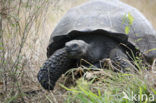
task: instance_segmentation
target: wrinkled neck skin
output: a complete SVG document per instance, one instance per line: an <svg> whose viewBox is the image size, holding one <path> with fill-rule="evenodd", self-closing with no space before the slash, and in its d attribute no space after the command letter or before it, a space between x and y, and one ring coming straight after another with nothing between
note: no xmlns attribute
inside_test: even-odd
<svg viewBox="0 0 156 103"><path fill-rule="evenodd" d="M79 59L84 59L85 61L90 63L93 64L98 62L99 60L95 57L93 53L93 49L92 45L88 45L88 48L85 55L84 55Z"/></svg>

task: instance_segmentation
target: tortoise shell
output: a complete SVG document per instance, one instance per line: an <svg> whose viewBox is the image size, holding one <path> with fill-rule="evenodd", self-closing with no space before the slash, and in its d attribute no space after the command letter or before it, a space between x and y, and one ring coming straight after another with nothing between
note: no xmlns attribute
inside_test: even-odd
<svg viewBox="0 0 156 103"><path fill-rule="evenodd" d="M83 34L85 37L85 33L90 32L101 31L105 32L102 34L117 38L120 41L124 41L130 43L146 56L147 58L152 59L156 58L156 32L151 24L137 9L119 1L120 0L93 0L78 6L70 9L64 16L57 25L51 35L49 43L47 50L47 56L50 57L56 50L61 48L64 47L65 42L66 42L72 39L72 36L77 36L75 35Z"/></svg>

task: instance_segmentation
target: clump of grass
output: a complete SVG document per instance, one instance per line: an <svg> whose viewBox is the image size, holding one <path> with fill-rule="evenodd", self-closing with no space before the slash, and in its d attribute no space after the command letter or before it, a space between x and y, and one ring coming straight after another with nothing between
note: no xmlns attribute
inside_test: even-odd
<svg viewBox="0 0 156 103"><path fill-rule="evenodd" d="M150 82L151 78L154 78L155 78L155 76L151 76L152 74L154 75L153 72L149 71L148 72L146 68L141 68L145 66L143 65L142 67L142 61L137 57L134 62L137 64L137 68L139 65L139 71L123 73L117 72L113 72L113 71L109 69L109 70L105 68L106 69L97 69L96 71L89 68L86 68L82 67L83 71L85 68L85 71L82 76L82 77L77 80L76 83L78 85L71 87L67 87L61 84L61 87L68 91L65 93L67 94L66 103L72 103L70 102L79 103L137 103L153 103L155 100L154 96L156 95L156 94L155 82ZM90 75L89 77L90 79L87 78L88 73ZM129 98L127 98L123 96L127 96ZM71 70L68 72L72 71L74 70ZM75 68L74 71L76 72ZM151 77L150 79L149 76ZM149 85L150 83L150 87Z"/></svg>

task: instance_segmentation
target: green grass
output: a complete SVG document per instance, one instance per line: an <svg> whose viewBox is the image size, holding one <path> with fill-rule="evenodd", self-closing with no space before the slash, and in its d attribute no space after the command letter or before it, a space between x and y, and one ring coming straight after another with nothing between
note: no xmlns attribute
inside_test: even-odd
<svg viewBox="0 0 156 103"><path fill-rule="evenodd" d="M61 84L61 88L62 87L67 90L67 95L66 102L64 103L155 103L154 97L153 97L156 93L156 89L151 86L150 88L148 85L151 82L149 82L147 78L146 80L144 75L145 75L147 71L143 70L139 70L138 72L122 73L113 72L112 70L104 69L99 70L97 71L93 71L89 69L89 70L84 72L84 75L76 81L76 84L78 84L74 87L65 87L65 86ZM86 79L85 75L86 73L91 73L92 75L90 80ZM124 97L124 93L125 94L127 95L129 99L122 98Z"/></svg>

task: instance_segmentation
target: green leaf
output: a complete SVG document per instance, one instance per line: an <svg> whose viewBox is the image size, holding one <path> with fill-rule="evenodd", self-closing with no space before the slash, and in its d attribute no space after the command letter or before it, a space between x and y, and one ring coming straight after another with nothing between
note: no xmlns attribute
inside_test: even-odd
<svg viewBox="0 0 156 103"><path fill-rule="evenodd" d="M125 14L122 19L122 24L126 24L125 23L127 20L126 14Z"/></svg>
<svg viewBox="0 0 156 103"><path fill-rule="evenodd" d="M153 49L150 49L144 52L147 53L148 53L152 51L156 51L156 48L151 48Z"/></svg>
<svg viewBox="0 0 156 103"><path fill-rule="evenodd" d="M70 89L61 84L59 84L62 88L66 89L66 90L78 93L81 92L74 89Z"/></svg>
<svg viewBox="0 0 156 103"><path fill-rule="evenodd" d="M125 28L125 33L128 34L129 34L130 30L130 28L131 27L127 26Z"/></svg>
<svg viewBox="0 0 156 103"><path fill-rule="evenodd" d="M142 38L138 38L138 39L134 41L137 42L138 42L142 40Z"/></svg>
<svg viewBox="0 0 156 103"><path fill-rule="evenodd" d="M156 90L152 88L151 87L152 92L156 95Z"/></svg>
<svg viewBox="0 0 156 103"><path fill-rule="evenodd" d="M143 88L139 87L139 91L140 97L140 103L142 102L142 89Z"/></svg>
<svg viewBox="0 0 156 103"><path fill-rule="evenodd" d="M128 15L129 25L132 25L134 20L134 18L129 12Z"/></svg>
<svg viewBox="0 0 156 103"><path fill-rule="evenodd" d="M101 96L101 92L99 88L98 89L98 96L102 97Z"/></svg>

